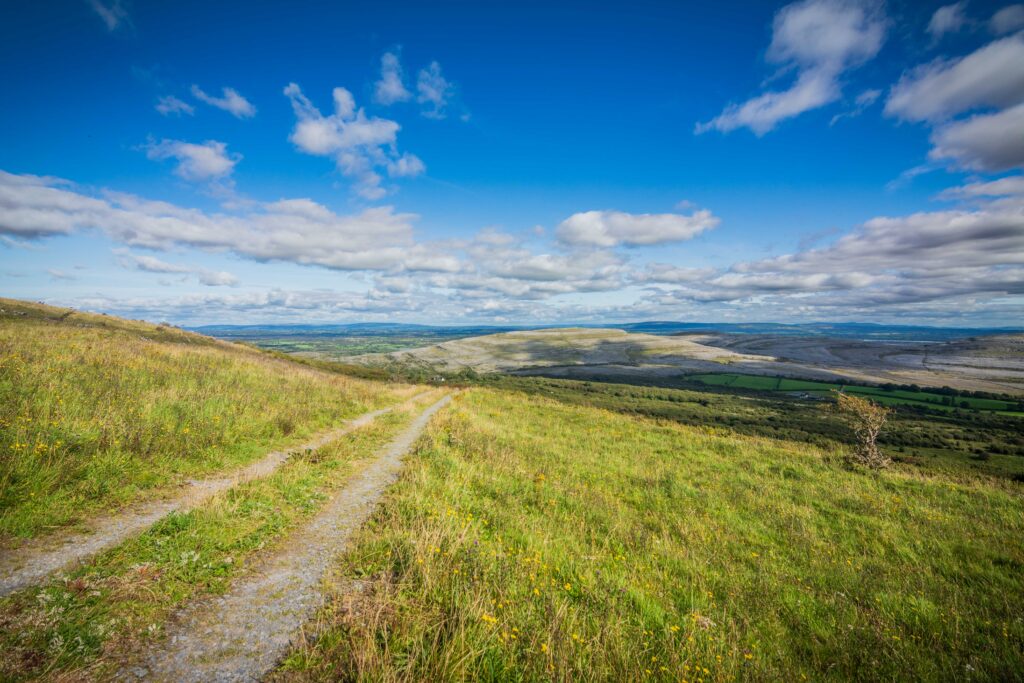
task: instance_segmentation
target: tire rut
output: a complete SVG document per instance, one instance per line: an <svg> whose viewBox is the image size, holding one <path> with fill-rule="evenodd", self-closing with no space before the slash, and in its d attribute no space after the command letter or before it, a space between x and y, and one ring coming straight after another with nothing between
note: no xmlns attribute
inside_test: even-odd
<svg viewBox="0 0 1024 683"><path fill-rule="evenodd" d="M366 413L347 422L343 426L322 434L308 442L287 450L271 452L258 461L224 476L189 481L187 489L168 500L159 500L134 506L117 514L100 518L89 523L90 529L86 532L34 540L19 548L9 551L0 551L0 598L39 583L55 572L69 569L99 553L139 534L170 513L189 510L207 499L238 484L267 476L287 461L294 453L306 450L315 450L338 438L367 424L400 406L415 402L431 392L427 391L416 395L401 404Z"/></svg>
<svg viewBox="0 0 1024 683"><path fill-rule="evenodd" d="M255 681L269 673L285 654L302 625L310 620L323 602L322 581L332 561L344 550L352 534L368 519L385 489L397 478L404 457L435 413L452 400L449 394L427 408L372 461L346 483L324 510L305 526L292 534L278 551L261 562L251 574L241 577L224 595L197 601L181 610L169 623L167 639L137 664L124 667L117 676L118 680L150 680L180 683L207 681Z"/></svg>

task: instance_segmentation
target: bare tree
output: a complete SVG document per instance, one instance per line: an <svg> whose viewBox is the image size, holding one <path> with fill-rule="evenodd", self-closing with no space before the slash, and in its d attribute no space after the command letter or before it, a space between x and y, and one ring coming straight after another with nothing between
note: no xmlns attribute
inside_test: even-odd
<svg viewBox="0 0 1024 683"><path fill-rule="evenodd" d="M841 392L836 392L836 410L851 428L857 440L856 449L850 458L852 462L875 469L887 467L891 462L890 458L883 454L877 444L877 439L886 422L891 410L867 399Z"/></svg>

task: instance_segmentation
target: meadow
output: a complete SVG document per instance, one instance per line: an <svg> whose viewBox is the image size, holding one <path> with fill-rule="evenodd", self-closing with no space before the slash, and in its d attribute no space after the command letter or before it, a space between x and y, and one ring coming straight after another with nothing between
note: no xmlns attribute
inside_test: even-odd
<svg viewBox="0 0 1024 683"><path fill-rule="evenodd" d="M149 649L161 647L178 611L224 593L271 557L421 410L454 384L465 389L433 421L380 506L337 562L325 586L329 598L272 675L273 680L419 681L424 680L563 681L590 680L1020 680L1024 665L1024 625L1017 607L1024 597L1024 441L1019 418L988 410L898 405L881 446L897 460L891 469L871 473L846 464L850 430L818 400L796 400L788 393L825 391L772 378L755 388L693 384L678 388L469 373L422 397L412 377L222 342L176 328L0 300L0 539L10 550L26 539L45 540L98 515L178 490L186 480L233 469L377 407L396 406L394 411L314 451L297 452L269 475L233 486L66 570L0 600L0 680L111 680Z"/></svg>
<svg viewBox="0 0 1024 683"><path fill-rule="evenodd" d="M0 545L73 524L93 514L150 496L185 480L246 463L274 448L285 447L361 413L394 403L416 391L412 386L367 381L296 364L251 349L171 328L0 299L0 453L6 454L0 462Z"/></svg>
<svg viewBox="0 0 1024 683"><path fill-rule="evenodd" d="M845 467L841 447L823 449L625 414L507 390L472 389L458 398L453 409L436 421L398 484L340 563L334 582L335 597L282 665L278 680L412 681L417 680L1020 680L1024 669L1024 628L1018 607L1024 596L1024 521L1020 486L982 475L953 477L902 465L878 474Z"/></svg>
<svg viewBox="0 0 1024 683"><path fill-rule="evenodd" d="M731 433L768 437L806 443L821 448L836 448L850 442L849 428L829 409L830 401L797 398L783 392L708 386L672 378L665 380L671 386L659 386L482 374L465 380L471 384L550 398L569 404L592 406L630 415L641 415ZM938 411L913 405L897 405L890 416L888 428L882 432L880 442L891 455L903 463L927 471L943 470L948 476L975 476L979 473L1024 483L1024 432L1021 418L989 411L962 410ZM777 378L757 378L771 383Z"/></svg>

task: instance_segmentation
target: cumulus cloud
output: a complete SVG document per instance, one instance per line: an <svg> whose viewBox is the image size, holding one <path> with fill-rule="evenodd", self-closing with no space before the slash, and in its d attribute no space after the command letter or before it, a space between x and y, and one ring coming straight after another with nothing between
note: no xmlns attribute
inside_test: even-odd
<svg viewBox="0 0 1024 683"><path fill-rule="evenodd" d="M230 273L222 271L215 271L203 268L167 262L150 255L136 254L124 249L114 250L118 257L118 261L123 267L156 274L172 274L195 275L200 283L209 286L237 286L239 282L237 277Z"/></svg>
<svg viewBox="0 0 1024 683"><path fill-rule="evenodd" d="M633 274L633 280L640 283L680 284L706 281L716 274L715 270L711 268L681 267L670 264L660 263L651 263L643 270Z"/></svg>
<svg viewBox="0 0 1024 683"><path fill-rule="evenodd" d="M256 108L233 88L227 87L222 88L222 97L210 96L197 85L192 85L191 92L195 98L205 103L230 113L237 118L252 118L256 113Z"/></svg>
<svg viewBox="0 0 1024 683"><path fill-rule="evenodd" d="M1004 35L1024 28L1024 4L1014 4L1003 8L995 13L990 20L989 25L991 32L997 35Z"/></svg>
<svg viewBox="0 0 1024 683"><path fill-rule="evenodd" d="M954 316L981 316L985 311L1014 310L1012 298L1024 294L1024 186L1019 175L992 181L971 183L942 194L944 198L971 200L976 208L926 212L902 216L873 218L825 246L805 246L787 255L740 263L710 272L660 263L634 275L635 282L647 284L649 293L639 304L649 311L671 310L682 302L701 306L703 310L738 313L755 304L763 316L849 319L851 315L865 315L877 320L890 315L927 316L939 319Z"/></svg>
<svg viewBox="0 0 1024 683"><path fill-rule="evenodd" d="M293 199L248 205L244 211L235 214L209 213L126 194L107 192L101 197L90 196L57 179L35 176L15 175L0 171L0 232L23 240L95 229L126 245L161 250L182 246L229 251L257 261L282 261L345 270L409 268L426 270L449 265L444 258L435 258L431 248L414 243L412 232L413 215L396 213L391 207L372 208L353 215L340 215L309 199Z"/></svg>
<svg viewBox="0 0 1024 683"><path fill-rule="evenodd" d="M332 157L342 173L355 181L354 191L368 200L380 199L387 194L377 169L385 169L391 177L405 177L419 175L425 171L425 166L419 158L409 153L399 154L397 150L397 134L400 129L399 123L386 119L367 116L362 108L357 108L353 96L347 89L338 87L333 90L334 113L325 117L303 93L297 84L291 82L283 92L290 99L297 121L290 139L301 151L311 155Z"/></svg>
<svg viewBox="0 0 1024 683"><path fill-rule="evenodd" d="M995 114L981 114L942 126L935 130L931 137L933 147L929 154L932 159L952 159L962 168L984 171L995 172L1024 167L1024 102Z"/></svg>
<svg viewBox="0 0 1024 683"><path fill-rule="evenodd" d="M453 91L453 85L443 76L440 64L435 61L419 71L417 82L417 101L426 107L422 112L425 117L441 119L446 117L446 108Z"/></svg>
<svg viewBox="0 0 1024 683"><path fill-rule="evenodd" d="M207 286L238 286L238 278L229 272L221 271L217 271L201 270L197 272L200 283Z"/></svg>
<svg viewBox="0 0 1024 683"><path fill-rule="evenodd" d="M951 160L961 168L985 171L1001 171L1024 166L1024 68L1024 34L1018 34L994 41L960 59L941 59L920 66L903 75L891 91L885 107L886 114L905 120L926 122L932 126L930 159ZM966 118L955 118L960 115L974 113Z"/></svg>
<svg viewBox="0 0 1024 683"><path fill-rule="evenodd" d="M381 75L375 86L374 98L376 102L385 106L411 99L412 94L406 87L403 80L403 72L398 54L388 52L383 55L381 61Z"/></svg>
<svg viewBox="0 0 1024 683"><path fill-rule="evenodd" d="M555 242L546 242L526 231L513 234L492 227L468 239L420 243L413 236L413 217L383 206L344 216L306 198L242 205L232 212L206 212L116 192L87 193L60 179L0 173L0 236L23 242L53 235L95 230L132 249L120 252L126 267L218 285L235 282L230 274L198 268L138 251L190 248L229 253L254 261L277 261L373 274L367 292L262 292L187 298L168 306L220 317L258 311L261 318L353 315L367 319L388 313L421 314L434 319L573 319L715 315L723 320L756 306L759 316L845 318L863 313L879 320L888 315L988 315L1024 292L1024 186L1019 175L968 183L942 194L945 199L963 200L963 208L875 218L837 237L822 234L786 255L724 266L633 262L645 254L620 247L687 238L710 228L711 213L644 215L597 212L579 233L559 225ZM608 304L600 294L633 289L642 297L633 303ZM164 303L148 300L136 304L150 315L162 314ZM123 302L90 306L122 314L136 305Z"/></svg>
<svg viewBox="0 0 1024 683"><path fill-rule="evenodd" d="M164 116L185 114L190 115L194 115L194 107L174 96L163 96L158 99L155 109Z"/></svg>
<svg viewBox="0 0 1024 683"><path fill-rule="evenodd" d="M992 206L977 210L959 210L917 213L902 217L879 217L868 221L830 246L737 266L738 272L796 272L837 273L857 271L868 272L891 269L912 270L929 269L943 271L954 268L1024 264L1024 205L1019 202L1010 207Z"/></svg>
<svg viewBox="0 0 1024 683"><path fill-rule="evenodd" d="M936 41L947 34L959 32L967 24L968 20L965 12L967 1L962 0L953 4L942 6L934 12L927 27L928 32Z"/></svg>
<svg viewBox="0 0 1024 683"><path fill-rule="evenodd" d="M143 146L149 159L164 160L172 159L176 161L175 174L186 180L194 182L202 182L223 179L232 173L236 164L242 159L241 154L228 154L226 143L210 140L198 144L165 139L158 142L152 141Z"/></svg>
<svg viewBox="0 0 1024 683"><path fill-rule="evenodd" d="M886 114L905 120L939 122L978 108L1005 107L1024 100L1024 70L1020 66L1024 61L1024 36L1016 35L995 41L960 59L935 61L918 67L903 75L891 91L885 106Z"/></svg>
<svg viewBox="0 0 1024 683"><path fill-rule="evenodd" d="M703 232L716 227L720 220L707 210L697 210L690 214L633 214L616 211L589 211L574 214L560 224L556 231L557 238L565 244L603 247L626 246L642 246L689 240Z"/></svg>
<svg viewBox="0 0 1024 683"><path fill-rule="evenodd" d="M425 166L421 160L413 154L405 153L396 159L388 161L387 168L389 176L394 178L401 177L411 177L416 176L425 172Z"/></svg>
<svg viewBox="0 0 1024 683"><path fill-rule="evenodd" d="M108 30L112 32L122 26L130 25L130 18L123 0L112 0L109 2L104 2L100 0L90 0L89 4L101 19Z"/></svg>
<svg viewBox="0 0 1024 683"><path fill-rule="evenodd" d="M729 105L720 115L708 122L697 124L694 131L699 134L711 130L728 132L745 126L760 136L774 129L779 122L836 101L841 95L840 79L844 72L872 59L881 48L885 38L887 22L879 6L873 3L850 0L804 0L783 7L776 15L773 24L773 37L767 55L768 61L779 66L782 71L796 71L794 84L785 90L766 92L743 103Z"/></svg>

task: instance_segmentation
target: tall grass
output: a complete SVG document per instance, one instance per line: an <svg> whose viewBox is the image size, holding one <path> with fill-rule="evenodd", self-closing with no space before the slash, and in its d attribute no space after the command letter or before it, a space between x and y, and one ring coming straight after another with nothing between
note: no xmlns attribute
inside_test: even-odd
<svg viewBox="0 0 1024 683"><path fill-rule="evenodd" d="M424 407L424 400L401 408L315 451L298 454L269 476L239 484L189 511L172 513L143 533L95 557L69 573L0 600L0 681L27 680L111 680L120 665L161 644L166 620L177 609L193 601L221 593L262 557L279 551L277 543L318 513L352 474L369 461Z"/></svg>
<svg viewBox="0 0 1024 683"><path fill-rule="evenodd" d="M1020 680L1024 674L1024 625L1019 607L1024 601L1024 511L1020 489L995 484L990 478L956 479L901 470L873 473L846 469L838 456L799 444L735 436L508 393L472 389L439 419L380 510L339 566L335 599L320 615L315 637L297 646L278 673L280 680L418 681L423 680L687 680Z"/></svg>
<svg viewBox="0 0 1024 683"><path fill-rule="evenodd" d="M358 380L309 368L241 347L218 342L170 328L77 314L55 315L52 309L20 306L28 313L16 316L10 301L0 300L5 313L0 314L0 541L35 535L45 530L78 521L89 514L137 499L142 492L251 460L269 448L286 445L357 414L398 400L413 388Z"/></svg>

